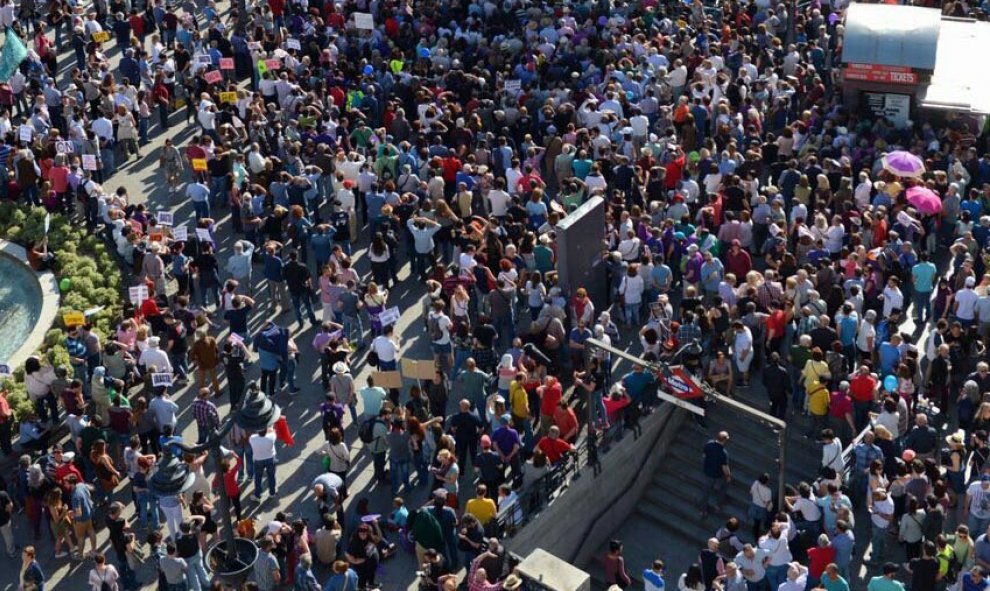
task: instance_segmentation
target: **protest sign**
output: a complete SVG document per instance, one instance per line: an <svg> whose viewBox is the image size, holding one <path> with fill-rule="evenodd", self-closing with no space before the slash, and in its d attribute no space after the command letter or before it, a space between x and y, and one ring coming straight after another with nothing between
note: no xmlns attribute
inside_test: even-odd
<svg viewBox="0 0 990 591"><path fill-rule="evenodd" d="M143 285L133 286L129 288L129 301L136 306L140 306L143 301L148 299L149 295L147 286Z"/></svg>

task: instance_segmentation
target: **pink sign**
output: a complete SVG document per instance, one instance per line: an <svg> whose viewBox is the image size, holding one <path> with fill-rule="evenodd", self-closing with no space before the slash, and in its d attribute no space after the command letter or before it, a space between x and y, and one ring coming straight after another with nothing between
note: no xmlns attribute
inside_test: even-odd
<svg viewBox="0 0 990 591"><path fill-rule="evenodd" d="M268 70L279 70L282 68L282 64L281 60L277 59L269 59L265 61L265 65Z"/></svg>
<svg viewBox="0 0 990 591"><path fill-rule="evenodd" d="M221 82L223 78L223 74L217 70L211 70L204 73L204 78L207 82L211 84L215 84Z"/></svg>
<svg viewBox="0 0 990 591"><path fill-rule="evenodd" d="M220 58L219 65L221 70L235 70L234 58Z"/></svg>

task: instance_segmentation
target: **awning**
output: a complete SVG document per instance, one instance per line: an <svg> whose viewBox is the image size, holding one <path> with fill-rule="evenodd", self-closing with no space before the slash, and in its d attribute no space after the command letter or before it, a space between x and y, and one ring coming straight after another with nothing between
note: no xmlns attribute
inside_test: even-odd
<svg viewBox="0 0 990 591"><path fill-rule="evenodd" d="M937 9L898 5L853 3L847 8L842 58L845 63L899 66L922 70L934 70L936 62L935 58L940 36L941 12Z"/></svg>
<svg viewBox="0 0 990 591"><path fill-rule="evenodd" d="M990 78L981 74L976 62L983 63L990 57L990 23L964 19L944 18L941 23L935 68L924 98L921 103L923 107L954 110L982 114L990 114Z"/></svg>

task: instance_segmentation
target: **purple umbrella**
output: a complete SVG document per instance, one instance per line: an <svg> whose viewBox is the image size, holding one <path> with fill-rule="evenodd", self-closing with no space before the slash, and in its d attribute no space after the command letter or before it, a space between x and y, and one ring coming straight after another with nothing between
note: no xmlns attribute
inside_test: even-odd
<svg viewBox="0 0 990 591"><path fill-rule="evenodd" d="M907 201L917 209L921 213L927 215L935 214L940 212L942 208L942 203L939 195L935 192L925 187L920 186L916 186L908 189L906 193Z"/></svg>
<svg viewBox="0 0 990 591"><path fill-rule="evenodd" d="M883 156L882 161L883 168L894 175L902 177L920 177L925 170L925 166L921 159L907 151L893 151Z"/></svg>

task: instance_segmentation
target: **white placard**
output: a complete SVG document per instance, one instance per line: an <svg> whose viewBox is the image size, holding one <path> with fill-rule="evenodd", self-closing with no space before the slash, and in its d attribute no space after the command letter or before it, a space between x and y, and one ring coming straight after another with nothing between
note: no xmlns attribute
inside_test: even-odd
<svg viewBox="0 0 990 591"><path fill-rule="evenodd" d="M521 91L521 80L517 79L510 79L505 81L505 90L506 94L513 96L519 95Z"/></svg>
<svg viewBox="0 0 990 591"><path fill-rule="evenodd" d="M33 130L30 126L26 125L21 125L19 128L19 137L20 141L30 143L33 139Z"/></svg>
<svg viewBox="0 0 990 591"><path fill-rule="evenodd" d="M49 233L51 221L50 213L46 213L46 215L44 221L44 234L46 235Z"/></svg>
<svg viewBox="0 0 990 591"><path fill-rule="evenodd" d="M171 227L174 220L172 212L163 211L159 211L155 216L159 225Z"/></svg>
<svg viewBox="0 0 990 591"><path fill-rule="evenodd" d="M354 20L354 24L357 29L372 30L374 29L374 22L372 14L369 13L353 12Z"/></svg>
<svg viewBox="0 0 990 591"><path fill-rule="evenodd" d="M393 307L385 310L379 314L379 321L383 327L394 324L399 320L401 313L398 307Z"/></svg>
<svg viewBox="0 0 990 591"><path fill-rule="evenodd" d="M151 377L152 377L152 387L167 387L172 385L173 377L171 373L153 373Z"/></svg>
<svg viewBox="0 0 990 591"><path fill-rule="evenodd" d="M129 300L136 306L140 306L143 301L148 299L149 295L147 286L143 285L129 287Z"/></svg>
<svg viewBox="0 0 990 591"><path fill-rule="evenodd" d="M205 242L212 242L212 238L208 229L204 228L196 228L195 233L198 240Z"/></svg>
<svg viewBox="0 0 990 591"><path fill-rule="evenodd" d="M97 170L97 163L96 156L87 154L88 155L82 155L82 164L84 170L95 171Z"/></svg>
<svg viewBox="0 0 990 591"><path fill-rule="evenodd" d="M186 226L180 225L181 226L173 227L172 234L174 241L180 242L184 242L188 240L188 234Z"/></svg>
<svg viewBox="0 0 990 591"><path fill-rule="evenodd" d="M0 364L0 378L7 378L12 376L12 371L10 365L6 364Z"/></svg>
<svg viewBox="0 0 990 591"><path fill-rule="evenodd" d="M236 333L233 332L232 331L228 337L228 340L235 345L240 345L244 342L242 337Z"/></svg>
<svg viewBox="0 0 990 591"><path fill-rule="evenodd" d="M301 46L300 42L296 39L287 39L286 42L286 48L296 50L301 50Z"/></svg>
<svg viewBox="0 0 990 591"><path fill-rule="evenodd" d="M66 141L56 141L55 144L57 154L69 154L74 153L74 147L72 142Z"/></svg>

